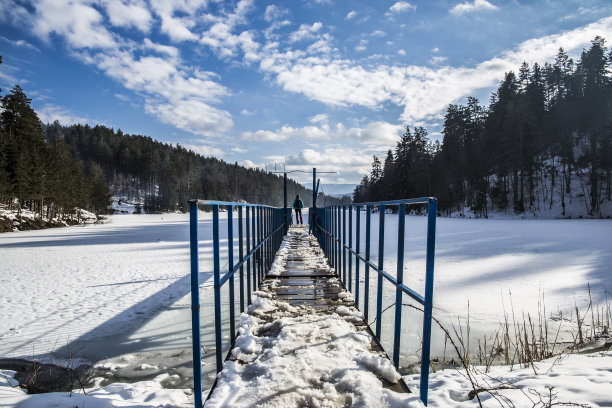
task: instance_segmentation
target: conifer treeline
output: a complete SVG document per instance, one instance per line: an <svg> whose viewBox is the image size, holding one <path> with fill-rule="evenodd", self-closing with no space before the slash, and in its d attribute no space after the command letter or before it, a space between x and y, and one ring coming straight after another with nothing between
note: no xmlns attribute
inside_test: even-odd
<svg viewBox="0 0 612 408"><path fill-rule="evenodd" d="M199 198L229 201L244 201L278 206L282 206L283 198L283 177L258 169L246 168L235 163L230 164L213 157L204 157L179 145L174 146L156 141L147 136L123 134L121 130L115 131L107 127L82 125L62 126L57 122L45 127L47 138L52 145L58 140L64 141L74 157L85 162L93 162L100 166L115 195L131 199L144 197L144 210L148 212L188 210L188 199ZM290 201L297 194L301 194L305 205L310 205L312 192L289 178L288 183L288 197Z"/></svg>
<svg viewBox="0 0 612 408"><path fill-rule="evenodd" d="M365 176L354 192L354 202L363 202L423 196L437 196L441 209L451 211L468 206L477 214L486 216L487 206L519 213L535 209L536 203L559 204L565 209L565 201L576 187L571 181L578 179L584 190L584 200L590 214L598 215L602 201L611 199L612 141L612 53L607 49L603 38L597 36L588 50L584 50L577 64L560 48L554 63L542 65L522 63L518 75L509 71L491 98L488 108L481 106L475 98L468 98L467 105L449 105L445 115L442 144L429 142L425 128L407 128L393 152L389 150L383 163L375 156L370 175Z"/></svg>
<svg viewBox="0 0 612 408"><path fill-rule="evenodd" d="M25 207L47 218L71 216L75 214L75 208L89 209L97 214L105 211L110 204L110 193L101 168L95 163L75 160L63 140L58 139L49 144L45 139L43 126L36 113L30 106L31 101L25 94L20 86L16 85L11 91L1 99L2 112L0 114L0 202L18 210Z"/></svg>

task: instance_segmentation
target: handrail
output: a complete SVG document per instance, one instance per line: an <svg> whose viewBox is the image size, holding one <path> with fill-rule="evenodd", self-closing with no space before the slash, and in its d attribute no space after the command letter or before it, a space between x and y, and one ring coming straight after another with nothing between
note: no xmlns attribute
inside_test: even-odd
<svg viewBox="0 0 612 408"><path fill-rule="evenodd" d="M423 306L424 315L422 334L420 389L420 399L427 406L428 384L430 357L435 247L435 236L437 205L437 200L432 197L417 198L377 202L355 203L317 208L313 231L331 264L336 269L338 277L347 289L354 294L355 304L359 308L361 295L359 286L360 276L360 262L363 262L365 283L363 297L363 313L367 323L369 317L370 299L370 272L376 273L376 316L375 336L380 343L382 332L382 319L383 279L395 286L395 306L392 360L395 366L399 368L399 361L401 345L402 307L402 299L405 294ZM409 205L427 204L427 243L425 269L425 292L423 296L404 284L403 277L406 209ZM395 278L384 269L384 256L385 212L387 206L398 206L397 263ZM378 256L377 265L370 260L371 239L371 214L374 207L379 207ZM365 252L361 253L360 242L363 227L365 227ZM361 208L366 210L365 226L361 226ZM353 250L353 231L355 231L355 247ZM353 229L353 212L356 213L355 224ZM348 214L348 243L347 240L347 212ZM353 287L353 269L355 283Z"/></svg>
<svg viewBox="0 0 612 408"><path fill-rule="evenodd" d="M193 199L189 201L190 207L190 238L193 354L194 386L194 403L197 408L202 407L202 384L199 285L198 240L198 207L204 205L212 207L213 264L215 331L215 352L217 373L221 371L223 362L231 350L236 338L235 308L236 304L234 283L237 275L239 278L240 312L244 312L246 306L251 304L252 294L260 285L271 266L275 255L281 244L287 225L291 223L291 215L285 208L245 203ZM221 288L228 283L230 347L225 354L223 351L222 315L221 304ZM221 274L220 257L220 212L222 208L227 210L227 245L228 269ZM234 209L237 209L238 229L238 260L234 261ZM244 270L246 265L246 275Z"/></svg>

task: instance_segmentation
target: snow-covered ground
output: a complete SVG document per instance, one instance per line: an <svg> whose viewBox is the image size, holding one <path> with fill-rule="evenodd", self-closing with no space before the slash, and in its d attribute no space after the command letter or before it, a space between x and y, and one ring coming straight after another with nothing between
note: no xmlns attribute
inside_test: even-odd
<svg viewBox="0 0 612 408"><path fill-rule="evenodd" d="M136 406L181 406L176 395L165 396L160 384L186 389L189 385L191 356L189 290L188 215L116 215L106 224L0 234L0 250L3 295L0 299L0 357L39 357L51 352L89 351L93 359L105 359L109 370L143 371L147 376L130 378L158 383L159 392L144 396L137 390L154 386L141 383L110 386L102 383L90 394L100 398L110 395L107 406L129 406L127 401L110 401L120 395ZM447 322L466 318L469 313L473 336L495 329L506 312L538 314L538 301L543 294L547 312L568 316L575 303L583 311L589 301L587 282L591 284L593 301L597 307L605 303L605 288L612 289L612 220L474 220L438 218L438 225L435 279L435 315ZM407 284L422 293L424 277L425 217L408 217L405 274ZM205 313L210 302L210 216L202 213L200 229L200 258L203 331L207 331L211 316ZM580 356L570 356L561 362L568 367L563 373L580 374L572 366L591 360L598 368L583 367L593 376L610 383L610 354L582 361ZM462 378L448 379L450 370L432 375L431 398L440 406L448 406L450 385ZM393 273L396 217L387 213L386 224L385 269ZM405 321L404 326L409 334L404 337L406 358L418 347L418 333L410 333L411 325ZM584 396L583 400L602 405L602 399L586 398L591 389L574 381L567 389ZM434 355L443 345L443 336L434 331ZM377 237L377 213L372 216L373 242ZM158 377L168 371L184 379L178 380ZM392 324L392 311L382 317L386 327ZM8 389L4 385L0 390L0 407ZM383 346L391 338L387 330L383 335ZM551 381L558 392L565 384ZM385 303L392 304L394 297L386 296ZM560 396L559 401L579 400ZM372 244L373 260L378 246ZM71 403L81 407L75 396ZM186 399L189 390L180 391ZM419 332L420 321L413 324ZM85 406L98 406L88 401Z"/></svg>

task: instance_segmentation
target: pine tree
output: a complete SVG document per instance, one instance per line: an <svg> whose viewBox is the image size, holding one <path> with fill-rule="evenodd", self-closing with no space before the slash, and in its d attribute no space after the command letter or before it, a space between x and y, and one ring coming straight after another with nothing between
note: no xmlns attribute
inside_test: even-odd
<svg viewBox="0 0 612 408"><path fill-rule="evenodd" d="M10 148L8 154L9 177L13 180L15 187L15 193L19 199L20 207L24 205L27 198L30 209L34 209L35 203L42 214L44 194L47 192L46 185L48 158L48 148L44 139L42 124L34 110L30 107L31 99L27 97L19 85L15 85L10 94L6 95L2 98L2 106L3 110L0 116L0 121Z"/></svg>

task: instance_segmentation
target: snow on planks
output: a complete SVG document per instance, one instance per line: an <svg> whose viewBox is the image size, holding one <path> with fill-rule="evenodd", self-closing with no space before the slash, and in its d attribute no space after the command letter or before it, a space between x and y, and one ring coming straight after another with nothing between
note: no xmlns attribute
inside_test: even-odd
<svg viewBox="0 0 612 408"><path fill-rule="evenodd" d="M355 307L350 293L345 291L314 237L308 234L307 226L293 225L277 253L270 272L257 292L247 313L241 315L239 333L232 351L205 406L209 407L302 406L361 406L376 407L397 406L422 407L417 395L408 393L399 375L372 335L361 314Z"/></svg>

